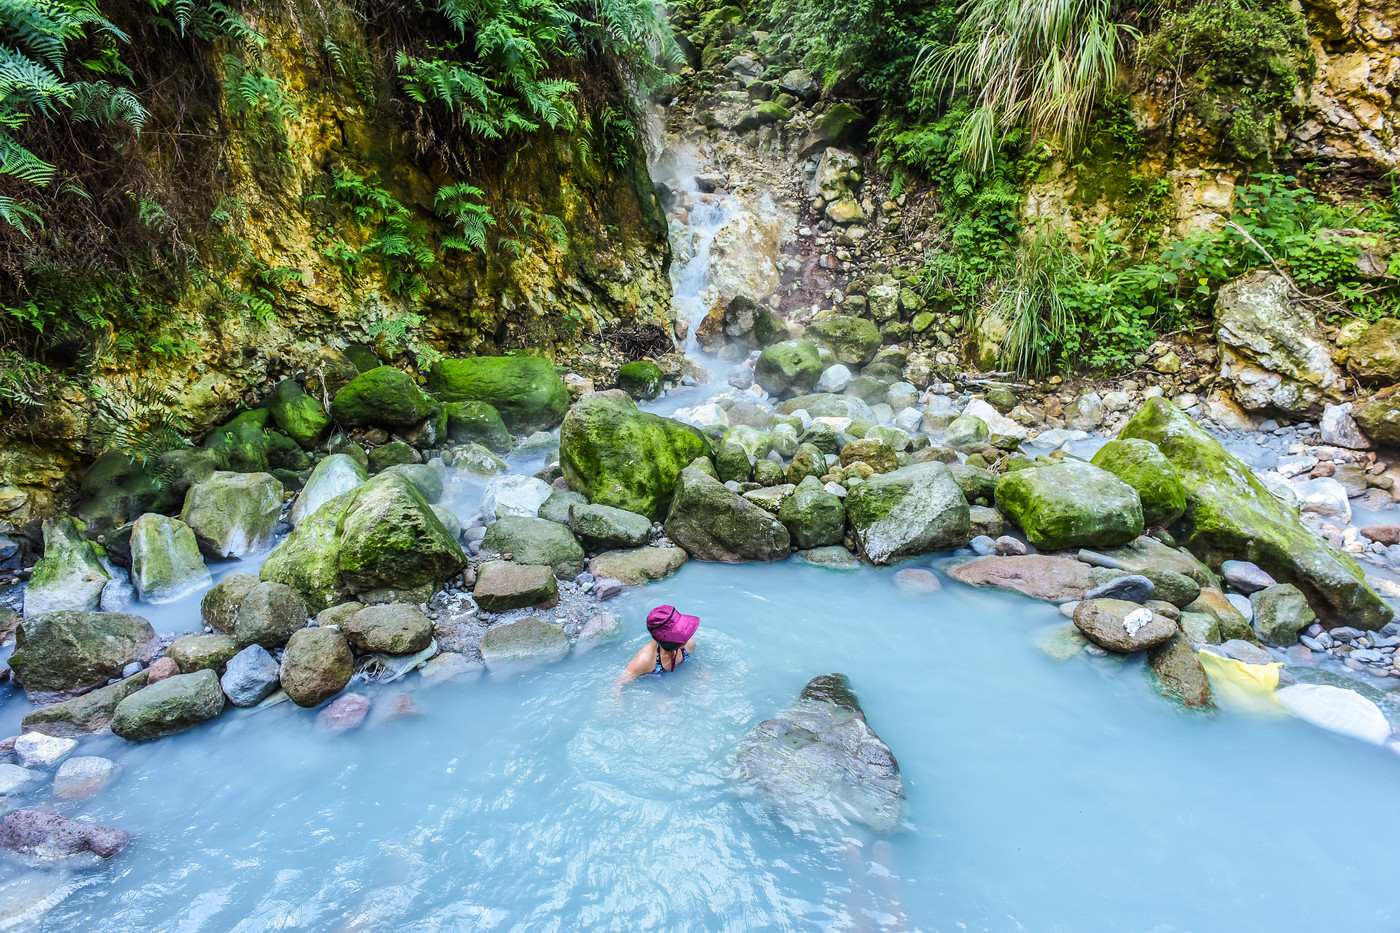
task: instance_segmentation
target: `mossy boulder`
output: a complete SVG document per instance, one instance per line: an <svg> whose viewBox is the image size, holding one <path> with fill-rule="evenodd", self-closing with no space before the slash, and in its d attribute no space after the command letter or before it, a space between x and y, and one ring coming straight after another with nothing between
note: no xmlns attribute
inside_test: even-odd
<svg viewBox="0 0 1400 933"><path fill-rule="evenodd" d="M844 145L858 142L863 135L866 119L858 110L843 101L830 106L812 123L799 151L799 157L805 158L831 146Z"/></svg>
<svg viewBox="0 0 1400 933"><path fill-rule="evenodd" d="M417 605L406 603L392 603L365 607L353 614L342 624L342 630L352 647L360 651L381 653L398 656L415 654L427 649L433 638L433 623Z"/></svg>
<svg viewBox="0 0 1400 933"><path fill-rule="evenodd" d="M431 414L435 405L406 373L391 367L381 366L359 375L337 393L332 402L331 413L335 421L346 427L407 427L421 422Z"/></svg>
<svg viewBox="0 0 1400 933"><path fill-rule="evenodd" d="M34 566L24 593L24 612L29 616L64 610L77 611L94 611L99 608L102 592L111 576L103 565L96 547L86 539L82 523L69 516L44 525L44 555Z"/></svg>
<svg viewBox="0 0 1400 933"><path fill-rule="evenodd" d="M330 607L356 594L439 586L466 565L466 555L413 484L397 473L387 472L327 502L298 524L290 536L275 548L262 567L261 578L291 585L314 612Z"/></svg>
<svg viewBox="0 0 1400 933"><path fill-rule="evenodd" d="M809 325L804 332L804 337L832 351L838 361L849 366L864 366L872 360L882 341L878 328L870 320L844 315L833 315Z"/></svg>
<svg viewBox="0 0 1400 933"><path fill-rule="evenodd" d="M613 507L593 504L574 504L570 510L570 528L591 548L618 548L639 547L648 543L652 523L647 517Z"/></svg>
<svg viewBox="0 0 1400 933"><path fill-rule="evenodd" d="M725 439L720 444L715 456L714 461L717 478L723 482L745 483L751 481L753 461L748 453L740 444Z"/></svg>
<svg viewBox="0 0 1400 933"><path fill-rule="evenodd" d="M324 438L332 422L331 418L317 400L306 393L294 379L288 378L279 383L270 395L267 404L273 420L282 432L306 450L311 450Z"/></svg>
<svg viewBox="0 0 1400 933"><path fill-rule="evenodd" d="M844 468L858 462L864 463L877 473L888 473L898 468L898 461L896 451L878 438L869 437L855 440L845 445L840 451L840 462Z"/></svg>
<svg viewBox="0 0 1400 933"><path fill-rule="evenodd" d="M958 485L971 505L981 499L989 503L994 501L998 477L989 470L964 464L950 463L948 467Z"/></svg>
<svg viewBox="0 0 1400 933"><path fill-rule="evenodd" d="M170 512L178 510L183 492L157 482L153 470L133 461L120 451L110 451L97 458L83 475L80 487L81 500L76 510L76 517L85 523L88 536L108 535L115 529L131 522L147 512ZM208 468L212 471L215 465L211 462Z"/></svg>
<svg viewBox="0 0 1400 933"><path fill-rule="evenodd" d="M210 583L211 576L202 559L195 534L184 522L166 516L147 513L134 522L131 535L131 578L140 598L146 602L159 603L176 600Z"/></svg>
<svg viewBox="0 0 1400 933"><path fill-rule="evenodd" d="M677 547L654 548L644 547L634 549L607 551L591 559L589 569L596 578L612 578L628 585L640 585L652 580L662 579L678 571L689 557L684 550Z"/></svg>
<svg viewBox="0 0 1400 933"><path fill-rule="evenodd" d="M1367 327L1347 346L1347 368L1364 382L1386 384L1400 383L1400 318L1383 318Z"/></svg>
<svg viewBox="0 0 1400 933"><path fill-rule="evenodd" d="M368 452L368 467L370 473L378 473L395 466L409 464L421 464L421 457L415 448L410 444L404 441L394 440L376 447Z"/></svg>
<svg viewBox="0 0 1400 933"><path fill-rule="evenodd" d="M810 392L819 379L824 369L816 345L808 340L788 340L771 345L762 351L755 366L754 380L767 392L777 398L789 398Z"/></svg>
<svg viewBox="0 0 1400 933"><path fill-rule="evenodd" d="M1186 507L1186 495L1180 479L1170 462L1153 443L1136 438L1112 440L1099 450L1091 460L1094 465L1113 474L1137 491L1142 506L1144 525L1150 528L1167 527L1181 517Z"/></svg>
<svg viewBox="0 0 1400 933"><path fill-rule="evenodd" d="M779 560L790 553L790 537L785 527L772 515L757 505L730 490L717 480L697 468L687 468L681 472L664 526L667 536L695 559L714 561L735 562L750 560Z"/></svg>
<svg viewBox="0 0 1400 933"><path fill-rule="evenodd" d="M461 444L477 443L500 455L509 452L513 443L511 434L499 412L489 403L478 401L449 402L445 407L447 416L447 437L452 443Z"/></svg>
<svg viewBox="0 0 1400 933"><path fill-rule="evenodd" d="M779 519L788 531L793 545L803 550L840 544L843 539L846 523L845 508L841 498L825 490L816 480L812 479L809 485L784 499L778 513Z"/></svg>
<svg viewBox="0 0 1400 933"><path fill-rule="evenodd" d="M873 476L853 488L845 500L847 518L854 532L859 554L874 565L887 565L921 554L965 545L971 538L970 510L967 501L945 464L933 462L913 465Z"/></svg>
<svg viewBox="0 0 1400 933"><path fill-rule="evenodd" d="M1391 389L1380 393L1359 405L1353 412L1353 417L1366 436L1376 443L1392 447L1400 447L1400 389Z"/></svg>
<svg viewBox="0 0 1400 933"><path fill-rule="evenodd" d="M825 455L818 447L810 443L804 443L799 446L786 470L786 481L794 485L799 485L808 476L819 478L827 474L828 470Z"/></svg>
<svg viewBox="0 0 1400 933"><path fill-rule="evenodd" d="M239 608L248 595L260 582L257 573L234 573L226 576L208 590L201 599L201 620L216 632L226 635L233 635Z"/></svg>
<svg viewBox="0 0 1400 933"><path fill-rule="evenodd" d="M30 695L81 693L103 685L113 678L121 676L124 667L133 662L147 663L154 657L160 641L149 621L138 616L122 613L58 611L27 618L16 629L16 647L8 662Z"/></svg>
<svg viewBox="0 0 1400 933"><path fill-rule="evenodd" d="M478 401L490 404L497 410L511 432L521 434L550 429L559 424L569 406L568 390L551 362L537 357L479 357L467 359L444 359L435 364L428 375L428 390L444 402Z"/></svg>
<svg viewBox="0 0 1400 933"><path fill-rule="evenodd" d="M190 487L180 516L193 532L200 551L211 560L235 559L262 551L271 546L283 505L283 484L268 473L241 473L215 472L208 480Z"/></svg>
<svg viewBox="0 0 1400 933"><path fill-rule="evenodd" d="M240 649L238 642L229 636L220 634L197 634L183 636L175 640L166 651L166 656L174 660L182 673L190 673L207 669L216 670L228 662Z"/></svg>
<svg viewBox="0 0 1400 933"><path fill-rule="evenodd" d="M302 707L314 707L339 693L348 683L353 673L354 658L348 641L340 631L331 628L313 627L299 630L292 636L284 652L279 676L282 688L293 702Z"/></svg>
<svg viewBox="0 0 1400 933"><path fill-rule="evenodd" d="M108 730L117 706L127 697L146 686L149 676L148 670L142 670L132 676L71 699L41 707L26 713L21 722L23 732L39 732L47 735L65 737L104 732Z"/></svg>
<svg viewBox="0 0 1400 933"><path fill-rule="evenodd" d="M585 552L571 531L563 525L536 517L506 516L491 524L482 542L482 548L503 555L509 554L517 563L552 567L557 576L570 580L583 571L585 564Z"/></svg>
<svg viewBox="0 0 1400 933"><path fill-rule="evenodd" d="M659 367L651 361L641 360L627 363L620 368L618 374L618 388L636 400L650 400L659 397L664 390L664 377Z"/></svg>
<svg viewBox="0 0 1400 933"><path fill-rule="evenodd" d="M1176 538L1209 566L1216 569L1227 559L1252 561L1280 582L1294 583L1304 593L1315 612L1325 619L1365 629L1376 629L1386 624L1395 615L1389 605L1370 587L1360 566L1350 557L1314 534L1254 476L1253 472L1167 399L1150 399L1120 432L1120 438L1139 438L1154 443L1174 466L1186 492L1187 510L1172 530Z"/></svg>
<svg viewBox="0 0 1400 933"><path fill-rule="evenodd" d="M214 718L224 709L225 699L217 674L212 670L204 670L193 673L175 675L149 685L125 698L117 707L111 723L112 732L121 737L133 741L145 741L173 734Z"/></svg>
<svg viewBox="0 0 1400 933"><path fill-rule="evenodd" d="M290 586L279 582L264 581L258 583L243 600L236 615L233 636L240 648L254 643L268 649L283 647L296 631L306 626L309 612L306 603Z"/></svg>
<svg viewBox="0 0 1400 933"><path fill-rule="evenodd" d="M527 607L545 609L557 606L559 595L557 579L551 567L516 563L512 561L497 560L484 563L479 569L473 596L478 605L487 612L499 613Z"/></svg>
<svg viewBox="0 0 1400 933"><path fill-rule="evenodd" d="M571 488L586 495L592 503L613 506L657 520L665 515L671 500L672 489L681 471L697 457L713 455L711 442L695 427L638 410L632 399L619 390L589 394L573 406L563 421L560 438L560 467Z"/></svg>
<svg viewBox="0 0 1400 933"><path fill-rule="evenodd" d="M1110 473L1083 461L1066 460L1057 464L1030 468L1003 475L996 485L996 507L1021 528L1036 547L1046 550L1086 547L1106 547L1127 544L1143 533L1144 526L1141 503L1136 490Z"/></svg>
<svg viewBox="0 0 1400 933"><path fill-rule="evenodd" d="M1215 707L1208 679L1187 634L1180 631L1167 641L1147 651L1148 668L1154 688L1164 697L1192 710L1209 711Z"/></svg>

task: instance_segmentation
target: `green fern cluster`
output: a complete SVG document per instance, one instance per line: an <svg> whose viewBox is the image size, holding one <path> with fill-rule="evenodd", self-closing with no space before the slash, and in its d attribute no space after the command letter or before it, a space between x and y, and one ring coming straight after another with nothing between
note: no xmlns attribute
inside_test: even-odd
<svg viewBox="0 0 1400 933"><path fill-rule="evenodd" d="M365 260L375 259L381 262L387 274L391 292L417 301L428 290L425 275L438 261L438 255L431 245L427 228L413 216L412 212L379 184L375 177L362 177L342 167L337 169L332 180L331 192L335 199L347 207L359 222L373 231L369 240L357 249L338 241L325 251L327 256L343 264L352 275Z"/></svg>

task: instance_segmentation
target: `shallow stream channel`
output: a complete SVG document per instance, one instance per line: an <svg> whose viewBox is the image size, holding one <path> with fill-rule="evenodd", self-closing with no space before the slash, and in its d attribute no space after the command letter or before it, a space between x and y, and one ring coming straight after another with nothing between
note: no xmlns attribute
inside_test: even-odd
<svg viewBox="0 0 1400 933"><path fill-rule="evenodd" d="M0 931L267 931L874 930L1174 933L1221 931L1397 931L1400 917L1390 866L1400 840L1400 758L1392 751L1319 729L1291 716L1253 714L1224 706L1213 716L1190 713L1158 696L1141 659L1077 652L1061 660L1045 647L1067 621L1053 604L958 583L939 572L955 557L946 551L887 568L830 569L794 557L772 564L687 563L669 579L626 590L603 605L622 619L622 635L547 666L439 681L416 672L392 684L352 683L374 703L365 725L337 736L293 703L226 711L210 724L154 742L130 743L109 734L84 738L79 754L111 757L122 770L98 795L62 808L64 815L130 831L133 840L118 859L60 870L0 861ZM753 727L784 709L814 676L845 673L871 726L896 754L908 801L903 825L886 834L810 813L778 811L736 779L736 750ZM643 678L619 694L615 678L648 639L643 622L649 607L666 602L702 618L694 658L673 675ZM698 322L710 241L729 209L709 201L678 243L677 299ZM133 605L163 633L200 631L199 592L164 606ZM706 357L711 384L677 389L646 407L665 414L721 392L730 364ZM448 471L446 503L464 518L474 513L484 481ZM29 704L15 687L0 685L0 736L16 734ZM943 585L935 593L900 587L895 574L911 567L935 571ZM511 458L512 470L531 474L544 463L542 453ZM256 571L260 557L215 567L216 573ZM394 715L407 693L417 714Z"/></svg>

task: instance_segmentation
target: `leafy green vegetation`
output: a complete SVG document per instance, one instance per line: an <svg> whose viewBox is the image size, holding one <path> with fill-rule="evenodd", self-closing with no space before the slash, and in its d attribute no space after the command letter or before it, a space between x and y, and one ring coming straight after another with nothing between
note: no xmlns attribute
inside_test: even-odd
<svg viewBox="0 0 1400 933"><path fill-rule="evenodd" d="M1169 98L1173 120L1188 107L1204 129L1219 141L1222 157L1238 156L1248 161L1266 160L1274 149L1274 130L1284 109L1290 107L1298 86L1312 66L1307 34L1301 14L1286 0L1185 0L1166 4L1160 28L1145 37L1138 50L1138 62L1171 76L1172 90Z"/></svg>

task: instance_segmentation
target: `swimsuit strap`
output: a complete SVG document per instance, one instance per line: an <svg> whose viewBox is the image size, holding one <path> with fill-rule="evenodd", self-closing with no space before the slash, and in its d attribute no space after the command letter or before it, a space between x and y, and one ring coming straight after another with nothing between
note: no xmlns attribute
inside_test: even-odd
<svg viewBox="0 0 1400 933"><path fill-rule="evenodd" d="M680 650L681 657L673 663L673 665L669 670L663 666L661 644L656 644L656 662L652 674L662 674L668 672L674 672L679 665L688 659L688 653L683 646Z"/></svg>

